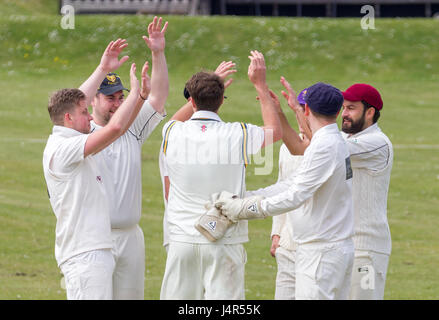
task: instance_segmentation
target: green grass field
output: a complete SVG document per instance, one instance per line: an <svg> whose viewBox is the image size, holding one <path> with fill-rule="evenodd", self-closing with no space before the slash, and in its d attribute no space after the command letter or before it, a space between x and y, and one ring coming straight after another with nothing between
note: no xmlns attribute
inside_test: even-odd
<svg viewBox="0 0 439 320"><path fill-rule="evenodd" d="M255 91L247 78L248 52L254 48L264 53L268 67L268 81L274 92L281 93L280 76L285 76L297 91L318 81L328 82L344 90L354 82L366 82L378 87L384 99L384 107L379 124L394 143L395 153L389 196L388 213L393 242L385 299L439 299L439 141L437 132L439 116L439 21L432 19L378 19L375 23L376 29L367 31L360 28L360 19L335 19L166 16L169 23L166 52L170 76L170 94L167 103L168 114L173 114L184 102L182 91L185 81L195 72L203 68L212 70L223 60L234 60L239 71L227 93L228 98L219 113L224 121L244 121L262 125L259 105L255 98ZM12 1L0 0L0 86L4 93L0 108L0 299L65 299L65 293L60 287L61 276L54 257L55 218L48 200L42 169L42 152L52 127L47 111L48 97L52 92L65 87L78 87L95 68L107 43L118 37L126 38L130 44L126 51L131 60L139 65L151 57L142 39L151 16L99 15L76 16L74 30L61 30L56 0ZM165 262L165 252L162 246L162 223L163 203L157 158L161 140L161 124L143 147L143 210L140 224L145 233L146 251L145 299L158 299ZM273 299L276 264L269 254L271 220L249 222L250 242L246 244L248 259L246 270L246 299ZM277 143L274 148L274 169L270 175L254 175L256 165L250 166L247 173L247 186L249 190L275 183L277 176ZM129 63L117 71L128 85ZM284 111L293 122L292 114L282 100Z"/></svg>

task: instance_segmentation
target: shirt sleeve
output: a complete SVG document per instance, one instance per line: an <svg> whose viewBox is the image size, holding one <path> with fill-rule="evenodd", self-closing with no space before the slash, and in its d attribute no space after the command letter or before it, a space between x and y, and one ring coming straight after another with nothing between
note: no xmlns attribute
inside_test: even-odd
<svg viewBox="0 0 439 320"><path fill-rule="evenodd" d="M272 229L270 238L274 237L273 236L273 235L277 235L279 236L281 235L281 231L283 227L286 222L286 214L280 214L282 215L277 215L272 217Z"/></svg>
<svg viewBox="0 0 439 320"><path fill-rule="evenodd" d="M263 128L260 127L255 125L250 124L246 124L246 126L248 134L247 147L247 151L249 155L258 153L259 152L264 141L264 132Z"/></svg>
<svg viewBox="0 0 439 320"><path fill-rule="evenodd" d="M77 136L71 137L64 140L62 142L55 150L50 159L49 164L49 168L52 174L61 178L64 175L72 173L84 159L84 151L86 142L90 134L83 134Z"/></svg>
<svg viewBox="0 0 439 320"><path fill-rule="evenodd" d="M321 143L316 145L312 148L308 147L304 155L303 161L296 174L292 177L288 179L288 183L282 181L268 188L275 188L277 184L287 188L286 190L277 195L264 199L261 204L262 208L271 215L278 215L296 209L312 196L317 189L330 178L336 168L335 153L329 145L325 145ZM282 189L278 187L280 191Z"/></svg>
<svg viewBox="0 0 439 320"><path fill-rule="evenodd" d="M149 102L150 101L146 100L143 105L136 118L131 126L128 131L136 137L143 144L148 137L162 120L166 117L166 114L162 115L155 110Z"/></svg>
<svg viewBox="0 0 439 320"><path fill-rule="evenodd" d="M390 147L385 139L377 135L364 135L357 137L351 137L346 140L350 155L352 168L361 169L365 169L373 171L378 171L386 168L389 162L390 152Z"/></svg>
<svg viewBox="0 0 439 320"><path fill-rule="evenodd" d="M168 176L168 171L167 166L165 160L165 156L162 149L160 150L159 159L159 165L160 173L162 180L163 180L165 176Z"/></svg>
<svg viewBox="0 0 439 320"><path fill-rule="evenodd" d="M163 126L162 131L162 136L161 153L162 151L165 157L166 155L167 147L168 143L168 139L172 128L177 122L177 120L172 120L170 121L169 121Z"/></svg>

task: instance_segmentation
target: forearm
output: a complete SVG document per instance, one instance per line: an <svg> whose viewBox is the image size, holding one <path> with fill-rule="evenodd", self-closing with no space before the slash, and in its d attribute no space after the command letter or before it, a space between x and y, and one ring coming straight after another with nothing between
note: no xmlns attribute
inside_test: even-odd
<svg viewBox="0 0 439 320"><path fill-rule="evenodd" d="M152 61L151 84L151 89L149 97L149 101L155 110L161 114L164 114L165 103L169 93L169 82L167 65L165 55L163 50L158 52L152 52Z"/></svg>
<svg viewBox="0 0 439 320"><path fill-rule="evenodd" d="M131 117L128 123L127 122L128 127L124 128L124 131L128 129L137 117L137 116L142 108L146 101L141 98L139 94L135 107L131 114Z"/></svg>
<svg viewBox="0 0 439 320"><path fill-rule="evenodd" d="M139 94L140 93L139 88L132 88L127 98L123 103L118 109L110 120L108 124L109 125L120 129L122 135L128 128L129 128L136 117L140 109L143 104L143 99L140 99Z"/></svg>
<svg viewBox="0 0 439 320"><path fill-rule="evenodd" d="M109 123L100 130L95 131L88 136L84 149L84 158L91 154L96 154L109 145L122 135L128 128L131 124L133 119L132 114L136 106L137 96L139 93L139 89L132 89L128 97L118 109L110 120Z"/></svg>
<svg viewBox="0 0 439 320"><path fill-rule="evenodd" d="M307 200L312 196L312 193L307 190L300 190L294 183L286 190L276 195L266 198L261 201L261 206L265 213L271 216L276 216L296 209L302 205Z"/></svg>
<svg viewBox="0 0 439 320"><path fill-rule="evenodd" d="M104 79L107 73L107 71L105 70L99 65L86 81L78 88L86 95L86 105L89 106L93 98L96 94L99 87L101 83Z"/></svg>
<svg viewBox="0 0 439 320"><path fill-rule="evenodd" d="M189 101L183 106L174 114L170 120L185 121L189 120L193 114L193 110L192 103Z"/></svg>
<svg viewBox="0 0 439 320"><path fill-rule="evenodd" d="M281 124L279 119L279 115L276 109L273 101L269 93L268 86L264 85L255 85L256 91L257 91L261 107L261 111L264 124L264 129L269 129L273 130L273 143L281 139L282 137L282 129ZM265 145L269 144L269 141L265 141L264 144Z"/></svg>
<svg viewBox="0 0 439 320"><path fill-rule="evenodd" d="M279 116L283 132L283 136L282 137L283 141L291 154L296 155L303 155L306 148L306 146L304 142L300 137L296 131L291 127L284 113L281 113Z"/></svg>

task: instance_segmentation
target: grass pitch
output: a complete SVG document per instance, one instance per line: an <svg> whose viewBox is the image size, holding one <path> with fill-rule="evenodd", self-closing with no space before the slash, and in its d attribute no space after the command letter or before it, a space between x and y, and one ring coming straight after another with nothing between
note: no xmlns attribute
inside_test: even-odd
<svg viewBox="0 0 439 320"><path fill-rule="evenodd" d="M185 81L194 73L203 68L212 70L223 60L234 60L239 71L227 93L228 98L219 113L224 121L244 121L262 125L259 105L255 98L255 91L247 78L248 52L254 48L264 53L268 67L268 81L271 88L280 93L279 76L285 76L297 91L318 81L328 82L342 89L356 82L367 82L379 88L385 102L379 125L394 143L395 155L389 195L388 214L393 244L384 299L439 299L439 219L439 141L437 131L439 90L439 21L432 19L376 19L376 30L361 30L360 19L257 18L245 17L194 17L168 16L167 48L166 52L170 76L170 94L167 103L168 114L173 114L184 102L182 91ZM65 293L60 286L61 276L54 257L55 219L48 200L42 169L42 152L52 127L47 111L48 96L62 87L78 87L96 67L107 42L118 37L126 38L130 44L126 51L132 61L140 65L150 57L142 38L151 16L103 15L76 16L74 30L61 30L56 1L41 0L27 1L0 1L0 83L4 96L0 105L0 281L0 299L65 299ZM145 233L146 251L145 299L158 299L165 262L165 252L162 246L162 220L163 204L157 158L161 140L161 124L145 144L143 150L143 210L140 224ZM249 222L250 242L246 244L248 259L246 270L246 299L273 299L276 262L269 256L271 220ZM278 142L274 147L274 168L270 175L255 175L256 164L251 165L247 172L247 186L249 190L275 183L277 176ZM128 84L129 63L117 71ZM292 114L282 99L284 111L293 123Z"/></svg>

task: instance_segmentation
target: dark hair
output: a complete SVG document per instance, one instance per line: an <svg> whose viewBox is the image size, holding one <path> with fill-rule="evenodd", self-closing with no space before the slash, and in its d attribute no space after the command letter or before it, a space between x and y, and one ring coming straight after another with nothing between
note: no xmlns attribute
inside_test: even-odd
<svg viewBox="0 0 439 320"><path fill-rule="evenodd" d="M48 109L49 114L52 121L55 125L64 125L64 114L73 110L80 102L82 100L86 98L85 94L81 90L77 89L62 89L54 93L53 93L49 100Z"/></svg>
<svg viewBox="0 0 439 320"><path fill-rule="evenodd" d="M224 85L223 81L216 73L204 72L199 72L192 76L190 80L186 84L187 90L194 101L196 105L198 110L205 110L215 112L219 109L223 100L224 92Z"/></svg>
<svg viewBox="0 0 439 320"><path fill-rule="evenodd" d="M313 110L309 107L310 112L314 115L314 117L318 118L332 121L333 120L337 118L337 114L331 115L325 115L316 111Z"/></svg>
<svg viewBox="0 0 439 320"><path fill-rule="evenodd" d="M377 109L372 105L363 100L361 100L364 106L364 114L368 108L374 108L374 110L373 123L376 123L380 117L380 111Z"/></svg>

